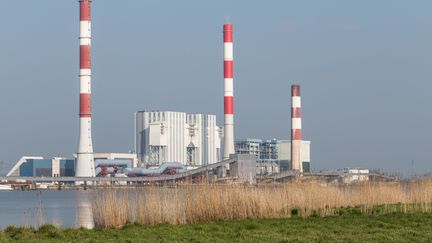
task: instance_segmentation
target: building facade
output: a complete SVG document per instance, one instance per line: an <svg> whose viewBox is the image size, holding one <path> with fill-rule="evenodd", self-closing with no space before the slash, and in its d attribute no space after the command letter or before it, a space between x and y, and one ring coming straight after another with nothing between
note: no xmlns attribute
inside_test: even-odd
<svg viewBox="0 0 432 243"><path fill-rule="evenodd" d="M291 169L291 140L280 140L274 139L268 140L256 139L246 138L248 139L235 140L235 152L239 154L254 154L257 158L257 174L270 174ZM301 159L303 164L304 172L310 172L310 141L302 141L302 146Z"/></svg>
<svg viewBox="0 0 432 243"><path fill-rule="evenodd" d="M24 156L19 160L9 172L6 176L16 176L45 177L56 177L71 176L75 176L75 169L76 163L74 159L69 159L61 157L55 157L51 159L45 159L42 157L34 157Z"/></svg>
<svg viewBox="0 0 432 243"><path fill-rule="evenodd" d="M256 156L257 160L257 174L270 174L279 172L278 159L278 140L274 139L270 140L255 139L251 138L236 140L235 143L235 152L238 154L252 154Z"/></svg>
<svg viewBox="0 0 432 243"><path fill-rule="evenodd" d="M183 112L161 111L139 111L135 113L135 150L139 160L145 167L155 167L167 162L178 162L189 167L197 167L208 164L211 164L221 160L221 143L222 129L216 125L216 115L192 114L187 114Z"/></svg>

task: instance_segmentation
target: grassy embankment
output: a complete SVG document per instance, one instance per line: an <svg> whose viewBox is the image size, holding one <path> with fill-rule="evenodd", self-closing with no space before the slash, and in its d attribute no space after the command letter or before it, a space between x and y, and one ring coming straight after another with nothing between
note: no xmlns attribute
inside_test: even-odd
<svg viewBox="0 0 432 243"><path fill-rule="evenodd" d="M128 222L134 222L144 225L151 225L164 223L177 224L185 224L206 223L220 220L269 219L300 217L306 218L310 216L332 216L341 214L346 207L354 207L356 212L367 215L394 213L432 213L432 180L423 180L410 182L368 183L343 187L336 185L313 182L303 182L273 185L263 185L256 187L225 185L193 185L174 188L164 187L147 187L142 189L124 190L109 190L97 191L93 201L93 216L96 226L102 228L120 228Z"/></svg>
<svg viewBox="0 0 432 243"><path fill-rule="evenodd" d="M174 225L166 224L147 226L135 224L127 224L119 229L96 229L92 230L80 229L60 229L49 225L43 226L38 230L10 227L0 233L0 242L12 242L16 241L25 242L234 242L331 242L430 242L432 238L432 214L409 213L397 213L378 215L365 215L356 210L344 210L343 216L316 217L312 216L307 218L295 217L288 219L254 219L234 221L220 221L203 224Z"/></svg>

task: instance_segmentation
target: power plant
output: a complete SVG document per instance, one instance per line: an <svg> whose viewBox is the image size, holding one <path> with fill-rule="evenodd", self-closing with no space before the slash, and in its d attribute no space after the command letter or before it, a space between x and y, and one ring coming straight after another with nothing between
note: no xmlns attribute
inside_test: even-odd
<svg viewBox="0 0 432 243"><path fill-rule="evenodd" d="M90 177L108 177L123 173L124 176L153 177L165 174L177 174L174 178L181 180L188 178L200 179L207 178L223 178L228 176L239 175L243 178L249 178L251 173L258 175L286 174L288 176L310 173L310 141L304 141L302 134L301 107L300 84L291 85L291 140L234 139L234 107L233 26L230 22L223 25L224 125L219 127L216 123L216 115L196 114L188 114L184 112L151 110L137 111L135 115L135 150L129 153L108 153L99 155L96 161L92 143L91 74L91 6L92 0L79 0L80 23L79 28L79 93L79 143L76 155L75 166L70 165L70 160L62 159L68 162L67 166L56 157L52 160L34 159L22 159L34 157L23 157L7 175L19 175L19 172L31 176L52 174L60 177L68 175L74 170L76 178L85 178L90 181ZM39 161L45 161L42 167L38 165ZM134 181L144 181L148 179L134 179ZM149 181L159 181L156 178ZM29 170L22 166L28 166Z"/></svg>
<svg viewBox="0 0 432 243"><path fill-rule="evenodd" d="M352 239L340 233L344 229L348 234L362 229L358 227L343 228L355 219L368 220L373 216L372 223L367 223L366 240L378 238L369 231L377 231L379 238L396 239L381 236L380 218L394 217L393 213L427 216L432 213L428 207L432 201L430 192L431 176L414 176L414 160L411 179L362 167L319 169L341 163L342 153L328 161L328 156L341 151L335 129L345 131L349 121L334 124L327 110L312 117L307 113L325 92L316 93L317 85L314 81L283 82L299 75L305 80L313 80L317 74L328 89L334 89L325 72L314 63L308 55L324 54L314 51L300 55L293 48L304 47L298 44L311 35L293 38L292 25L278 15L287 11L272 12L276 23L259 23L245 19L238 23L255 24L246 28L226 20L209 29L201 23L191 23L191 16L177 18L188 23L184 24L157 17L159 22L147 21L155 15L148 11L142 12L143 4L137 12L147 19L141 23L131 14L136 10L115 5L115 12L126 12L135 19L114 17L103 27L95 26L96 48L93 53L96 61L92 66L92 4L106 1L75 0L73 13L79 16L79 28L76 19L67 24L61 23L62 31L69 31L66 25L73 24L75 32L59 43L73 41L75 48L63 47L77 63L73 65L60 64L51 68L55 80L46 79L58 91L51 95L56 101L63 100L68 104L49 105L59 118L54 120L41 116L30 121L32 127L42 124L42 136L34 132L21 141L21 147L9 141L11 154L30 143L33 147L10 168L5 176L0 175L0 191L16 191L0 193L7 203L0 201L4 216L0 223L0 239L67 239L135 239L153 241L164 239L172 241L214 239L222 241L253 239L248 241ZM77 73L78 65L79 96L76 83L71 99L62 91L70 82L56 82L59 74L68 80ZM32 154L42 143L45 147L53 141L65 143L56 145L58 151L50 155ZM23 126L33 114L14 109L10 117L20 114L24 123L16 123L19 130L29 133ZM234 128L234 51L236 47L236 64L237 120ZM130 28L134 28L126 51L122 48L125 34ZM323 230L310 227L321 222L329 233L329 237L323 237ZM182 26L192 26L193 32L186 33L189 38L182 38ZM311 137L318 146L311 165ZM363 156L369 153L360 150L362 144L348 148ZM270 33L278 38L269 49L267 43ZM328 129L329 140L318 139L324 129ZM92 101L92 67L95 80L95 97ZM71 135L75 141L78 134L78 146L65 142ZM420 230L416 238L409 232L410 239L429 237ZM305 226L291 228L298 220L307 221ZM320 124L320 131L310 128L309 121ZM288 37L290 43L280 48L280 40ZM290 58L301 55L300 62L286 59L288 51ZM326 143L334 147L333 154L323 147ZM264 26L264 34L256 34L257 26ZM95 151L92 136L92 118L94 118ZM45 84L35 77L37 87L45 88ZM109 60L98 65L101 56L109 56ZM70 158L59 154L65 149L71 153ZM305 113L302 112L302 94L305 99ZM16 82L26 89L29 83ZM234 25L236 25L236 42L234 47ZM273 232L263 228L272 224ZM94 11L95 20L102 12ZM214 235L214 225L221 229ZM398 237L407 232L397 230ZM361 167L367 161L356 161ZM191 228L198 237L191 237ZM222 84L223 88L223 119L222 114ZM79 232L76 238L69 233ZM125 151L111 151L122 147ZM135 28L144 23L146 28ZM327 227L330 221L336 227ZM4 164L0 161L0 173ZM112 30L107 36L106 29Z"/></svg>
<svg viewBox="0 0 432 243"><path fill-rule="evenodd" d="M93 150L92 139L91 108L91 0L79 0L80 10L80 34L79 38L80 46L79 50L80 60L79 83L80 81L79 112L80 127L79 130L79 141L76 164L76 177L94 177L95 175Z"/></svg>

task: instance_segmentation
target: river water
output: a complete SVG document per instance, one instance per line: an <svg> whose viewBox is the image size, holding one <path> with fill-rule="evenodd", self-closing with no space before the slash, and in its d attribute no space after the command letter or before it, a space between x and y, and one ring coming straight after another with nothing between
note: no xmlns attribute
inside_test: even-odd
<svg viewBox="0 0 432 243"><path fill-rule="evenodd" d="M0 191L0 229L3 229L10 225L38 227L43 224L52 224L63 227L82 227L91 228L94 226L91 207L91 199L94 191L90 190L85 191L81 190L67 190L57 191L45 190L43 191Z"/></svg>

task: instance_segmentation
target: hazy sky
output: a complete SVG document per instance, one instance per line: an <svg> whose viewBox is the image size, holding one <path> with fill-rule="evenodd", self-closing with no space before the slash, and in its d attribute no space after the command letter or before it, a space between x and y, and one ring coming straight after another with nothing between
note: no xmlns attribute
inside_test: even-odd
<svg viewBox="0 0 432 243"><path fill-rule="evenodd" d="M416 173L432 172L431 148L432 126L432 1L398 1L394 0L332 1L218 1L94 0L92 29L93 99L93 139L95 152L126 152L133 148L133 112L144 109L154 109L216 114L221 126L223 119L222 26L227 20L234 24L234 47L235 137L270 138L288 139L290 132L290 85L297 82L302 86L303 138L312 141L312 169L359 166L411 173L413 160ZM50 0L22 1L2 1L0 12L0 23L2 34L0 49L0 158L7 167L23 155L64 156L71 157L78 145L78 33L79 29L78 4L76 0Z"/></svg>

